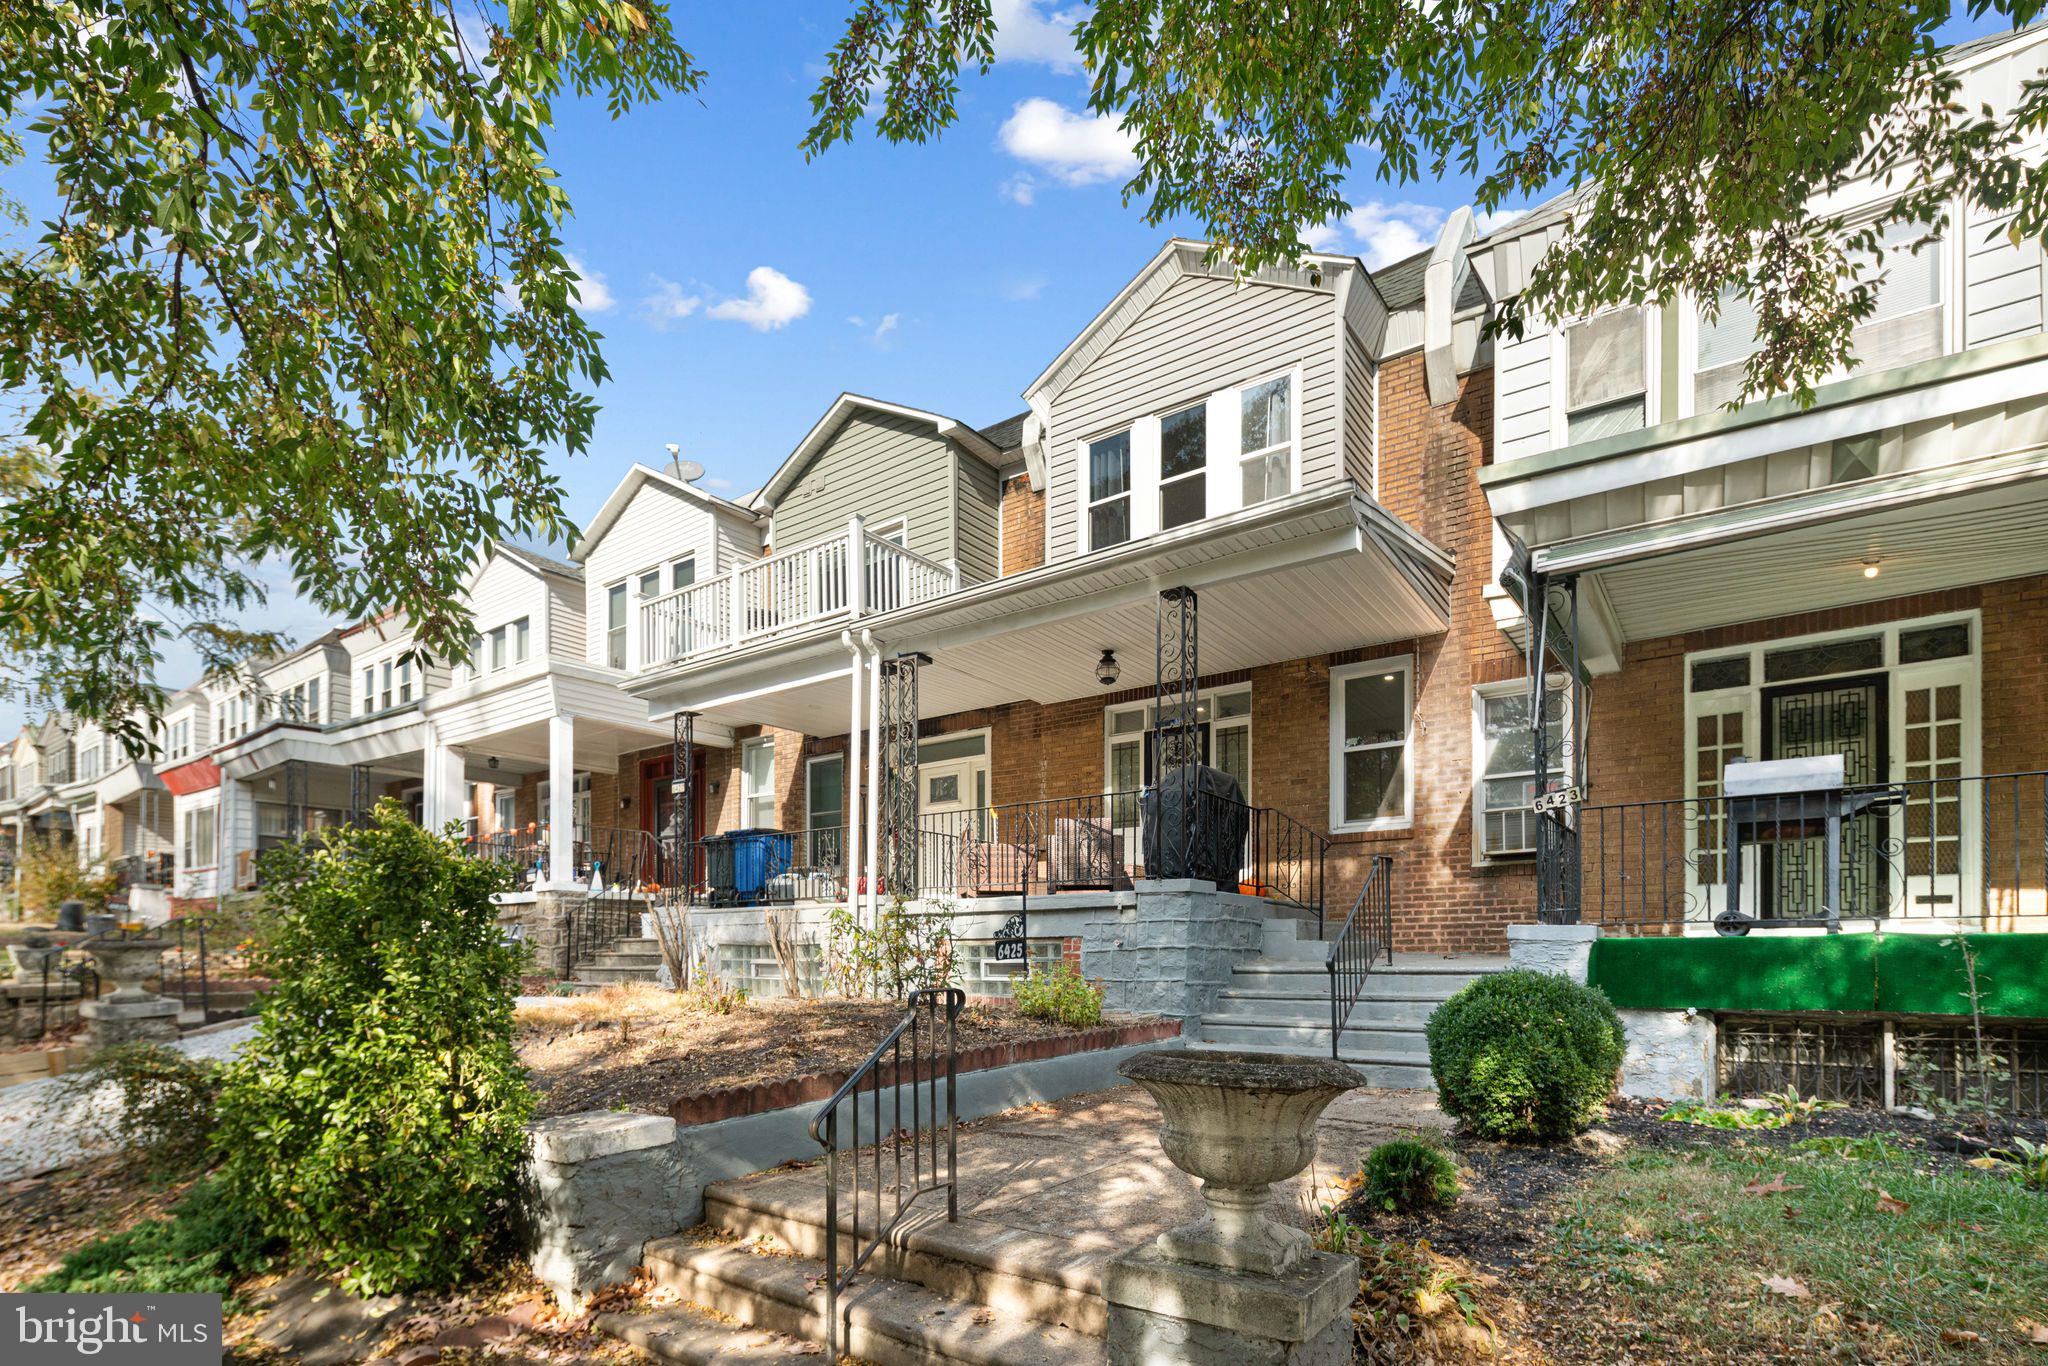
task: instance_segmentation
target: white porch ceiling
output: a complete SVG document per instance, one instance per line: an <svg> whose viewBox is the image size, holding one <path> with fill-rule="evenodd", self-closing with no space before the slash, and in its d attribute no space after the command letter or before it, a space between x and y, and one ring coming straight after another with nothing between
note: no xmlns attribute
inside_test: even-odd
<svg viewBox="0 0 2048 1366"><path fill-rule="evenodd" d="M2048 572L2048 480L1946 498L1602 569L1596 577L1627 640L1638 641L1759 619L1826 609ZM1864 560L1877 559L1879 576L1864 577Z"/></svg>

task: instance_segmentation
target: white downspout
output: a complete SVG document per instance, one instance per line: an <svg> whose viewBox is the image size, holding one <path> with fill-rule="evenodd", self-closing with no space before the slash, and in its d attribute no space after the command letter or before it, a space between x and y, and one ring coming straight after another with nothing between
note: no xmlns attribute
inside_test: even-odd
<svg viewBox="0 0 2048 1366"><path fill-rule="evenodd" d="M868 788L865 809L867 827L866 850L866 901L869 925L879 924L879 866L881 766L880 718L880 679L881 647L875 641L870 630L863 629L859 636L870 674L868 681L868 751L867 756Z"/></svg>
<svg viewBox="0 0 2048 1366"><path fill-rule="evenodd" d="M863 871L863 839L862 781L865 663L864 655L851 630L840 632L841 644L849 650L852 661L850 673L850 715L845 777L847 786L846 868L848 881L845 901L850 911L857 907Z"/></svg>

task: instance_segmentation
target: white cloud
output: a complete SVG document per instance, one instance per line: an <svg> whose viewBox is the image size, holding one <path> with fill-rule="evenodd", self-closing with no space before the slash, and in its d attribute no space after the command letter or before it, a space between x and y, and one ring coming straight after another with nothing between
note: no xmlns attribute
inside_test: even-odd
<svg viewBox="0 0 2048 1366"><path fill-rule="evenodd" d="M603 273L590 270L578 256L565 252L564 259L572 275L570 303L582 314L606 313L616 305L616 300L610 291ZM514 283L508 279L500 279L496 295L499 305L509 312L518 312L523 306L522 299Z"/></svg>
<svg viewBox="0 0 2048 1366"><path fill-rule="evenodd" d="M717 492L730 492L736 488L735 482L728 478L713 476L707 476L699 481L704 487Z"/></svg>
<svg viewBox="0 0 2048 1366"><path fill-rule="evenodd" d="M747 276L748 293L746 297L725 300L706 308L706 315L715 319L741 322L758 331L778 330L809 312L812 301L807 289L778 270L765 265L754 268Z"/></svg>
<svg viewBox="0 0 2048 1366"><path fill-rule="evenodd" d="M1344 216L1344 225L1369 269L1377 269L1412 256L1432 246L1446 216L1444 210L1432 206L1406 202L1390 204L1375 199L1353 209Z"/></svg>
<svg viewBox="0 0 2048 1366"><path fill-rule="evenodd" d="M1072 37L1072 30L1088 12L1084 7L1047 9L1039 0L994 0L993 15L996 27L996 61L1042 63L1061 71L1079 70L1081 62Z"/></svg>
<svg viewBox="0 0 2048 1366"><path fill-rule="evenodd" d="M1525 216L1530 211L1526 208L1505 208L1491 211L1475 211L1474 221L1476 234L1482 236L1508 226Z"/></svg>
<svg viewBox="0 0 2048 1366"><path fill-rule="evenodd" d="M571 303L578 311L587 314L607 312L616 305L616 300L609 290L603 273L590 270L580 258L572 254L565 254L565 260L575 278L571 288Z"/></svg>
<svg viewBox="0 0 2048 1366"><path fill-rule="evenodd" d="M1037 181L1027 173L1020 173L1001 184L999 191L1004 198L1017 205L1028 207L1034 203Z"/></svg>
<svg viewBox="0 0 2048 1366"><path fill-rule="evenodd" d="M1074 113L1053 101L1037 96L1018 103L998 134L1003 150L1071 186L1082 186L1128 175L1136 168L1135 139L1112 117Z"/></svg>
<svg viewBox="0 0 2048 1366"><path fill-rule="evenodd" d="M1028 301L1037 298L1049 281L1046 275L1040 273L1011 278L1001 286L1002 297L1014 302Z"/></svg>
<svg viewBox="0 0 2048 1366"><path fill-rule="evenodd" d="M1301 242L1311 250L1322 252L1332 251L1341 247L1343 235L1341 227L1334 222L1318 225L1301 227L1298 234Z"/></svg>
<svg viewBox="0 0 2048 1366"><path fill-rule="evenodd" d="M868 338L870 342L878 346L884 345L886 338L899 327L901 314L892 312L883 316Z"/></svg>
<svg viewBox="0 0 2048 1366"><path fill-rule="evenodd" d="M695 313L703 305L701 296L685 292L681 285L657 275L650 275L650 292L641 300L640 313L657 330L664 330L671 324Z"/></svg>

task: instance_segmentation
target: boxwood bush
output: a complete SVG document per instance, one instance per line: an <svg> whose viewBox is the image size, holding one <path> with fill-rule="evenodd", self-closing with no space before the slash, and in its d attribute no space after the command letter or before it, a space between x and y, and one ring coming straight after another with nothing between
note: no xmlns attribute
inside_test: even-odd
<svg viewBox="0 0 2048 1366"><path fill-rule="evenodd" d="M1455 1161L1446 1150L1423 1138L1404 1138L1383 1143L1368 1151L1362 1165L1364 1197L1373 1208L1390 1213L1403 1213L1451 1205L1462 1190Z"/></svg>
<svg viewBox="0 0 2048 1366"><path fill-rule="evenodd" d="M1601 1113L1624 1055L1624 1032L1617 1013L1601 991L1552 974L1513 970L1484 976L1449 999L1433 1013L1425 1029L1440 1108L1478 1134L1495 1139L1552 1141L1580 1133Z"/></svg>

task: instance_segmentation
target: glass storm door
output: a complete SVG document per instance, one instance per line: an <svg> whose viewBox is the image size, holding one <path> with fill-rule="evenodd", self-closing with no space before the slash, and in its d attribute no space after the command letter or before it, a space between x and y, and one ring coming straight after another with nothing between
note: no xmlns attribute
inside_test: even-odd
<svg viewBox="0 0 2048 1366"><path fill-rule="evenodd" d="M1774 759L1842 755L1845 785L1851 788L1885 782L1889 778L1887 707L1890 680L1883 673L1768 689L1762 696L1766 757ZM1762 844L1760 915L1773 918L1819 917L1825 913L1825 838L1816 832L1813 836L1781 838ZM1890 888L1880 845L1889 829L1883 812L1869 812L1843 822L1841 916L1886 914L1890 903Z"/></svg>

